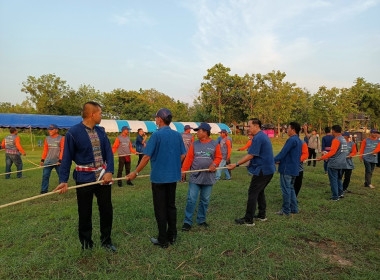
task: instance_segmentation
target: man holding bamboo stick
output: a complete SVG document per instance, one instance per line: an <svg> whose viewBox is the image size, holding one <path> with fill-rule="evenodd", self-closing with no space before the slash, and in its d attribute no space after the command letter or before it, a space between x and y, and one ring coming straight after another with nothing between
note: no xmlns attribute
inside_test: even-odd
<svg viewBox="0 0 380 280"><path fill-rule="evenodd" d="M92 236L92 209L93 195L97 196L97 202L100 216L101 246L115 253L116 249L111 242L111 233L113 216L113 212L111 198L111 189L112 175L114 171L114 160L110 142L103 128L95 126L101 122L102 112L100 105L95 102L88 102L84 104L82 115L84 121L70 128L67 133L65 139L64 151L59 175L60 183L54 191L60 191L61 194L68 190L68 182L72 160L77 164L73 174L74 179L77 185L104 180L103 184L96 184L76 189L77 197L79 220L79 238L82 245L82 249L92 249L93 245Z"/></svg>

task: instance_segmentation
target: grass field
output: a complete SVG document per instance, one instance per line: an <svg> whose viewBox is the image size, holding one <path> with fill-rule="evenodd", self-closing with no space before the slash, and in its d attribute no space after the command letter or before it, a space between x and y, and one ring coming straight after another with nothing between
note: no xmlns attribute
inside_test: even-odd
<svg viewBox="0 0 380 280"><path fill-rule="evenodd" d="M113 188L114 221L112 239L119 252L113 254L102 249L99 243L99 218L96 202L93 208L93 238L96 243L94 250L82 252L77 235L77 211L75 190L63 195L53 195L0 210L0 279L296 279L380 279L380 169L375 169L372 183L378 187L373 190L363 187L364 166L355 158L356 165L349 188L352 192L338 202L328 201L331 194L327 177L323 171L322 163L318 162L316 168L305 166L304 183L298 198L300 213L289 217L278 216L273 213L281 208L282 200L278 172L273 178L266 190L268 222L259 222L253 227L235 225L234 220L244 215L248 187L250 178L243 166L233 170L232 181L220 181L213 188L208 215L209 228L204 230L195 225L190 232L181 233L188 184L182 183L177 184L177 200L179 234L177 243L165 250L153 246L148 238L157 234L150 184L148 178L136 178L134 187ZM24 172L25 178L5 180L4 176L0 176L0 205L39 194L42 170ZM41 147L32 153L26 145L27 158L38 164L42 151ZM246 152L232 152L232 162L242 157ZM56 174L52 173L50 191L58 182ZM282 143L277 139L274 148L275 154L281 149ZM5 159L0 161L0 172L4 172ZM24 160L24 169L34 166ZM142 172L148 175L149 167ZM5 158L2 151L0 157ZM136 161L134 157L133 168Z"/></svg>

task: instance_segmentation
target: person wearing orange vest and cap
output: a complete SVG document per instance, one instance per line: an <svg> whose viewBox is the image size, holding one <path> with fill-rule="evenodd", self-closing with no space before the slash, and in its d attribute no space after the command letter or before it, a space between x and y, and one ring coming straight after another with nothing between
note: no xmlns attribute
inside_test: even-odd
<svg viewBox="0 0 380 280"><path fill-rule="evenodd" d="M48 192L49 183L49 179L51 174L52 169L55 168L58 176L59 176L59 170L62 158L64 146L64 137L58 134L58 126L54 124L48 126L49 136L45 138L43 152L41 159L40 166L52 165L58 163L57 165L53 166L44 167L41 188L41 194Z"/></svg>
<svg viewBox="0 0 380 280"><path fill-rule="evenodd" d="M364 187L368 187L372 189L376 188L375 187L371 182L373 172L375 168L375 166L378 162L378 156L377 154L380 150L380 141L378 137L378 131L374 129L373 128L370 132L370 137L363 140L361 144L360 153L360 161L364 161L365 171L365 180Z"/></svg>
<svg viewBox="0 0 380 280"><path fill-rule="evenodd" d="M125 166L126 174L127 176L130 172L131 166L131 159L130 154L132 153L136 154L136 151L133 149L132 144L130 140L129 133L130 128L127 126L123 126L121 130L122 130L122 133L116 138L112 148L113 153L118 152L119 160L119 164L117 176L119 179L122 175L122 174L124 166ZM127 180L127 185L133 186L133 183L129 180ZM118 186L122 188L122 181L118 180Z"/></svg>
<svg viewBox="0 0 380 280"><path fill-rule="evenodd" d="M184 133L181 134L182 136L183 141L185 146L186 152L187 152L190 146L194 141L194 136L190 133L193 128L189 125L185 125L184 128Z"/></svg>
<svg viewBox="0 0 380 280"><path fill-rule="evenodd" d="M230 159L231 151L231 142L228 138L227 135L227 131L223 128L220 133L222 138L219 143L222 155L222 160L219 165L219 167L225 167L227 163ZM222 169L218 169L216 173L216 180L219 180L221 177L222 170L225 174L225 178L226 180L230 180L231 178L230 174L227 169Z"/></svg>
<svg viewBox="0 0 380 280"><path fill-rule="evenodd" d="M352 172L354 168L354 164L352 158L354 156L357 154L356 144L351 141L350 140L350 136L349 132L345 132L341 134L345 139L347 143L348 151L349 155L346 159L347 164L347 168L343 170L344 181L343 182L343 192L346 193L352 193L348 189Z"/></svg>
<svg viewBox="0 0 380 280"><path fill-rule="evenodd" d="M22 160L20 156L21 154L25 156L26 156L26 154L23 149L20 143L20 137L16 134L18 133L17 129L12 127L11 129L10 127L10 135L6 136L3 140L1 145L4 150L5 148L6 166L5 171L6 173L11 172L11 167L13 163L16 165L18 171L23 169L23 164ZM20 172L17 172L17 178L23 178L21 170ZM6 174L4 178L8 179L10 178L10 174Z"/></svg>

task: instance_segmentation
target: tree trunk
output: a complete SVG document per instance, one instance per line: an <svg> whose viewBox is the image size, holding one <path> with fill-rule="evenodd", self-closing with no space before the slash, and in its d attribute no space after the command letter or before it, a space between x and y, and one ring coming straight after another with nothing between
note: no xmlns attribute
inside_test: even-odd
<svg viewBox="0 0 380 280"><path fill-rule="evenodd" d="M219 91L218 93L218 97L219 107L218 105L219 111L219 123L221 123L221 91Z"/></svg>

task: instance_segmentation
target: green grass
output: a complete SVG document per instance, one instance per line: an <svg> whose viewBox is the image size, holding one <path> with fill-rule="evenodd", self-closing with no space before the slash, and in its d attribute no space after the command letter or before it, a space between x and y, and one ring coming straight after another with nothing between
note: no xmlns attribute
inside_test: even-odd
<svg viewBox="0 0 380 280"><path fill-rule="evenodd" d="M353 173L350 188L353 192L338 202L327 201L331 195L327 176L323 172L322 162L318 162L316 168L305 167L304 183L298 198L300 213L289 218L273 215L281 208L282 198L277 172L266 190L268 222L257 222L254 227L239 226L234 224L234 219L244 215L250 177L243 166L233 170L233 181L220 181L213 188L207 220L211 225L209 229L202 229L195 225L190 232L179 232L177 243L165 250L152 246L148 238L157 234L150 184L148 178L136 178L134 187L113 188L114 220L112 238L118 249L116 255L105 251L99 246L99 218L96 202L93 208L93 238L96 243L93 251L81 252L77 229L77 211L75 191L62 195L53 195L0 210L0 279L216 279L380 279L380 221L379 216L380 194L380 169L375 169L372 182L379 188L372 190L363 187L364 166L355 158L356 168ZM42 170L24 172L25 179L16 179L14 173L11 180L0 179L0 205L39 194ZM188 185L179 183L177 189L178 229L182 226ZM29 158L38 164L42 152L41 147L31 153L30 147L24 146ZM232 152L232 162L244 156L245 152ZM50 190L59 183L56 174L52 173ZM277 140L274 146L275 154L282 148L281 140ZM0 172L4 170L5 160L0 160ZM24 162L24 168L34 167L29 163ZM149 174L148 166L142 173ZM134 156L133 168L136 161Z"/></svg>

